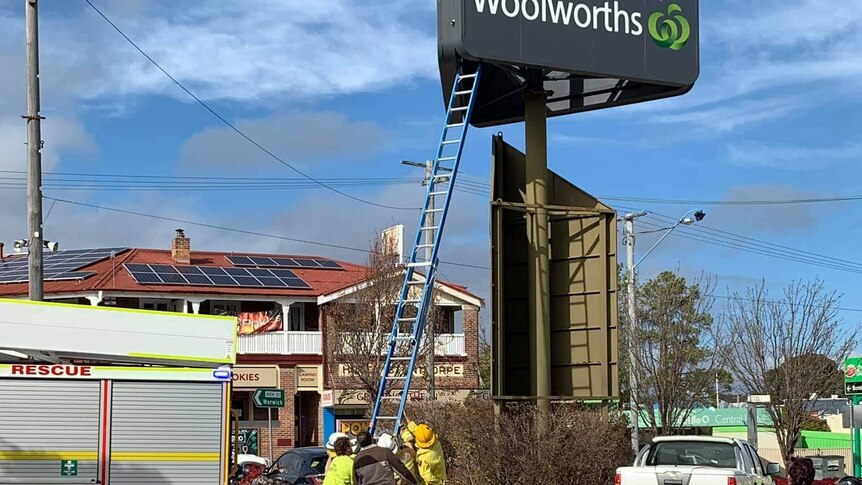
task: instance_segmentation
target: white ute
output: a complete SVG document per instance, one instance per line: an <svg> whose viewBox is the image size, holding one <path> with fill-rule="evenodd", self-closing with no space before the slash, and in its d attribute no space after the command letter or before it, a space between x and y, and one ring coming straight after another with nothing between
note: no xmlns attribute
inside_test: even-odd
<svg viewBox="0 0 862 485"><path fill-rule="evenodd" d="M746 441L727 438L692 436L680 436L678 437L660 437L653 440L638 453L633 466L618 468L616 474L615 485L772 485L772 477L780 472L779 465L774 463L763 464L756 452Z"/></svg>

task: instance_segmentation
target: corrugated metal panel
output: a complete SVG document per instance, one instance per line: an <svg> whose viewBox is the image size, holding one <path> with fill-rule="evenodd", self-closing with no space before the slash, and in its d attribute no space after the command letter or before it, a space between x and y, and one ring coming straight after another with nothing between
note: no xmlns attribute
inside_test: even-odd
<svg viewBox="0 0 862 485"><path fill-rule="evenodd" d="M0 483L52 483L61 479L60 468L62 459L78 459L78 477L62 477L64 483L89 483L96 478L99 422L99 381L50 381L0 380L0 455L4 458L0 463ZM26 460L28 454L37 460Z"/></svg>
<svg viewBox="0 0 862 485"><path fill-rule="evenodd" d="M216 485L220 483L219 469L216 464L195 462L122 462L111 464L111 484L134 485L172 484L179 485Z"/></svg>
<svg viewBox="0 0 862 485"><path fill-rule="evenodd" d="M117 485L146 484L217 484L220 478L222 439L221 427L222 413L222 385L194 383L114 382L112 398L111 483ZM183 462L189 453L198 454ZM172 455L169 461L164 461L164 454ZM202 453L210 455L201 459Z"/></svg>

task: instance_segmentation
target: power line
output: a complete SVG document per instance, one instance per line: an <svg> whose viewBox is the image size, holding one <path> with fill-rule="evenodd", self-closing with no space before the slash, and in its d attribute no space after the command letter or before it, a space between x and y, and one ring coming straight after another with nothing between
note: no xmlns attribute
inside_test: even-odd
<svg viewBox="0 0 862 485"><path fill-rule="evenodd" d="M609 195L599 195L598 198L615 201L676 205L699 205L732 206L773 205L805 204L824 203L829 203L849 201L857 201L862 200L862 195L852 195L814 198L781 199L765 200L701 200L648 198L638 197L629 197Z"/></svg>
<svg viewBox="0 0 862 485"><path fill-rule="evenodd" d="M202 100L169 73L157 62L141 48L89 0L84 0L88 5L142 55L174 83L200 105L228 127L264 153L303 177L335 193L361 203L386 209L414 211L420 208L397 207L374 202L357 197L332 187L300 170L260 144L217 112L207 103Z"/></svg>
<svg viewBox="0 0 862 485"><path fill-rule="evenodd" d="M747 301L752 302L759 301L752 298L747 298L739 296L730 296L712 295L713 297L728 300ZM858 312L862 313L862 308L833 307L837 310L852 312ZM788 302L777 300L768 300L759 300L765 303L779 304L782 305L788 305ZM824 308L824 305L816 305L816 304L812 307L819 308Z"/></svg>
<svg viewBox="0 0 862 485"><path fill-rule="evenodd" d="M81 202L45 196L44 199L71 205L96 209L148 218L173 222L248 235L288 241L312 245L365 253L370 254L370 250L366 249L330 243L321 242L283 236L225 226L157 215ZM489 267L456 262L445 261L441 260L439 263L454 266L485 270L489 270Z"/></svg>
<svg viewBox="0 0 862 485"><path fill-rule="evenodd" d="M774 250L761 249L735 242L721 239L702 234L694 234L684 231L682 232L674 232L670 235L679 238L687 239L727 248L769 257L811 265L834 270L858 274L862 274L862 270L858 269L850 268L836 264L830 264ZM647 221L640 222L649 227L660 228L662 224L658 224Z"/></svg>
<svg viewBox="0 0 862 485"><path fill-rule="evenodd" d="M698 232L704 232L713 234L717 237L724 237L730 240L770 250L781 250L796 254L796 255L827 263L843 263L857 268L862 270L862 263L820 254L750 237L715 228L701 223L683 229ZM668 221L676 221L675 219L667 215L654 212L649 213Z"/></svg>

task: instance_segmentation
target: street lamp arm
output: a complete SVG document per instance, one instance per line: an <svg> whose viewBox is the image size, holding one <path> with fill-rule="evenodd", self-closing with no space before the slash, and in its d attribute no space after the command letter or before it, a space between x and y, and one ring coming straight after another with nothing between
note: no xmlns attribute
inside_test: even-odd
<svg viewBox="0 0 862 485"><path fill-rule="evenodd" d="M634 264L633 268L637 268L637 267L667 236L671 234L671 232L681 224L687 223L687 217L691 214L700 212L697 208L688 212L678 219L676 223L666 230L666 231L661 237L642 257Z"/></svg>

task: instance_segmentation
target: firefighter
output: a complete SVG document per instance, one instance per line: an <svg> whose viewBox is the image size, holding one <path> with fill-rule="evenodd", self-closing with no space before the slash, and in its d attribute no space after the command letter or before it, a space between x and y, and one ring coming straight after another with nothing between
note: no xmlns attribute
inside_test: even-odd
<svg viewBox="0 0 862 485"><path fill-rule="evenodd" d="M399 449L398 455L407 468L413 475L416 479L419 485L425 485L416 465L416 444L415 433L417 426L415 422L409 421L405 427L401 434L402 443Z"/></svg>
<svg viewBox="0 0 862 485"><path fill-rule="evenodd" d="M420 476L426 485L445 485L447 477L444 454L440 440L429 425L425 424L421 424L416 427L415 435L417 450L416 460Z"/></svg>

